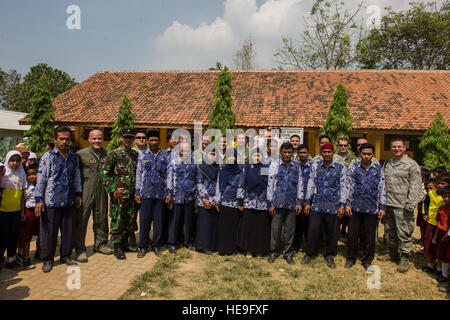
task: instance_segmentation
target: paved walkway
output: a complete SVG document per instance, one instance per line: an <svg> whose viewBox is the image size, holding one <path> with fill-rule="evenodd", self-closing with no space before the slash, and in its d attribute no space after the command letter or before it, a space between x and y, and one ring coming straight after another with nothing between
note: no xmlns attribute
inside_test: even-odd
<svg viewBox="0 0 450 320"><path fill-rule="evenodd" d="M122 261L116 260L112 254L108 256L93 252L93 242L92 219L90 219L86 240L88 263L78 263L79 269L59 264L59 246L53 269L50 273L43 273L41 261L33 262L36 266L34 270L12 271L3 265L0 274L0 300L42 299L47 300L69 299L74 300L106 300L117 299L129 288L134 277L152 268L157 258L153 253L149 253L143 258L137 259L136 253L127 253L127 259ZM80 288L76 289L77 285L76 278L77 269L79 270ZM31 257L34 257L35 241L32 242Z"/></svg>

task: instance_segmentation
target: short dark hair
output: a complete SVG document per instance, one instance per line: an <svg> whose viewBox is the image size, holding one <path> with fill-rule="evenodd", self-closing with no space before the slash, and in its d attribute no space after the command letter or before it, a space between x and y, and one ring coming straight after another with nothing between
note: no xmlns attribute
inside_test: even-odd
<svg viewBox="0 0 450 320"><path fill-rule="evenodd" d="M327 135L320 135L319 138L319 144L320 142L323 138L327 138L328 139L330 143L332 143L332 139Z"/></svg>
<svg viewBox="0 0 450 320"><path fill-rule="evenodd" d="M443 173L439 174L436 178L436 181L443 181L447 183L448 184L450 184L450 175L447 173Z"/></svg>
<svg viewBox="0 0 450 320"><path fill-rule="evenodd" d="M171 140L172 134L174 131L175 130L169 130L167 134L167 138L166 136L167 141L170 140Z"/></svg>
<svg viewBox="0 0 450 320"><path fill-rule="evenodd" d="M304 144L300 144L298 147L298 150L305 149L307 149L309 152L309 148L307 144L303 143Z"/></svg>
<svg viewBox="0 0 450 320"><path fill-rule="evenodd" d="M146 135L147 138L154 137L160 138L160 132L156 130L149 130Z"/></svg>
<svg viewBox="0 0 450 320"><path fill-rule="evenodd" d="M430 174L430 170L426 168L421 168L421 175L425 176L429 176Z"/></svg>
<svg viewBox="0 0 450 320"><path fill-rule="evenodd" d="M28 165L25 169L25 173L26 171L27 175L29 175L28 171L30 170L34 170L38 171L38 169L39 169L37 164L30 164L32 165Z"/></svg>
<svg viewBox="0 0 450 320"><path fill-rule="evenodd" d="M425 182L425 185L432 183L434 184L436 181L437 180L433 178L429 178L431 179L427 179Z"/></svg>
<svg viewBox="0 0 450 320"><path fill-rule="evenodd" d="M405 145L405 141L402 137L396 136L398 137L393 137L390 141L390 146L392 146L392 143L396 141L401 141L403 145Z"/></svg>
<svg viewBox="0 0 450 320"><path fill-rule="evenodd" d="M55 144L52 142L47 143L47 145L52 149L56 148L55 147Z"/></svg>
<svg viewBox="0 0 450 320"><path fill-rule="evenodd" d="M375 152L375 148L372 144L368 143L364 143L362 144L361 144L360 148L360 152L364 149L370 149L368 148L372 149L372 152Z"/></svg>
<svg viewBox="0 0 450 320"><path fill-rule="evenodd" d="M55 139L57 139L58 135L58 133L67 132L71 133L70 134L70 136L72 136L72 132L71 129L65 126L59 126L55 129L54 134Z"/></svg>
<svg viewBox="0 0 450 320"><path fill-rule="evenodd" d="M446 173L447 173L447 171L445 167L443 166L437 166L439 167L435 167L433 170L433 172L435 172L439 174Z"/></svg>
<svg viewBox="0 0 450 320"><path fill-rule="evenodd" d="M142 133L146 135L146 130L144 129L137 129L136 132L136 136L138 133Z"/></svg>
<svg viewBox="0 0 450 320"><path fill-rule="evenodd" d="M293 145L289 142L286 142L282 144L280 148L280 152L284 149L292 149L292 150L294 149Z"/></svg>
<svg viewBox="0 0 450 320"><path fill-rule="evenodd" d="M300 137L300 136L296 134L294 134L290 136L290 139L294 137L295 137L299 138L300 141Z"/></svg>

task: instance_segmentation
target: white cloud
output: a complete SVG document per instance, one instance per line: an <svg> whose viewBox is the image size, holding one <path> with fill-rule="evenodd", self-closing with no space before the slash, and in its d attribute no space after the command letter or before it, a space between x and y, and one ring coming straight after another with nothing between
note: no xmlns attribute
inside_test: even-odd
<svg viewBox="0 0 450 320"><path fill-rule="evenodd" d="M156 39L153 68L164 69L207 69L219 61L230 66L233 53L237 50L244 41L250 37L254 40L257 54L256 59L257 67L263 69L269 69L277 66L273 63L273 55L282 44L281 36L298 38L303 24L303 17L308 16L313 0L267 0L258 7L255 0L225 0L223 17L218 17L210 24L202 23L198 26L194 27L175 21ZM367 5L376 4L382 8L389 3L389 0L368 0ZM353 0L345 3L348 8L356 6L357 1ZM396 7L402 7L409 0L402 0Z"/></svg>

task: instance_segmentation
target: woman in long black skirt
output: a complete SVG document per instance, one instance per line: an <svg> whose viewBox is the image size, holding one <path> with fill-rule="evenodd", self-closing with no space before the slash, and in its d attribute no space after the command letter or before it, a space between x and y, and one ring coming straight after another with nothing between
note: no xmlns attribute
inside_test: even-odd
<svg viewBox="0 0 450 320"><path fill-rule="evenodd" d="M226 164L223 165L219 173L216 191L216 207L219 212L218 220L216 230L216 249L220 255L233 255L237 253L237 247L236 245L240 214L238 207L237 191L239 187L240 175L242 171L242 166L237 164L237 152L235 148L231 151L227 151Z"/></svg>
<svg viewBox="0 0 450 320"><path fill-rule="evenodd" d="M209 165L204 161L198 166L196 182L198 197L198 211L196 233L196 250L203 253L210 254L214 251L214 245L215 231L218 213L215 204L215 198L217 183L217 179L219 171L219 165L214 161L215 157L215 151L213 150L207 154Z"/></svg>
<svg viewBox="0 0 450 320"><path fill-rule="evenodd" d="M254 256L261 255L265 255L269 252L270 246L270 216L268 212L267 201L268 164L261 164L262 159L260 149L257 148L252 150L250 157L250 164L245 166L240 180L240 186L238 193L239 204L244 206L245 210L241 219L239 228L237 245L243 250L250 253Z"/></svg>

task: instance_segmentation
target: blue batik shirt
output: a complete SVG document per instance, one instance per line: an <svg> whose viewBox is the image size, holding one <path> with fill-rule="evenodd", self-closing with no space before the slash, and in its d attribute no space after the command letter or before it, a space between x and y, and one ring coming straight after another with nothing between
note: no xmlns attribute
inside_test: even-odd
<svg viewBox="0 0 450 320"><path fill-rule="evenodd" d="M74 152L70 151L65 159L60 153L56 147L43 155L40 161L35 192L35 197L36 203L44 203L46 207L63 207L76 205L76 197L81 197L82 189L79 165L79 158Z"/></svg>
<svg viewBox="0 0 450 320"><path fill-rule="evenodd" d="M197 203L199 207L204 207L202 199L208 200L214 206L216 203L216 199L215 195L216 195L217 180L212 180L207 177L201 170L197 164L196 180L197 196Z"/></svg>
<svg viewBox="0 0 450 320"><path fill-rule="evenodd" d="M308 182L307 193L305 199L305 204L311 205L311 211L332 214L337 214L338 208L344 208L346 200L346 175L345 166L338 162L333 161L328 168L325 167L323 160L312 163L310 177Z"/></svg>
<svg viewBox="0 0 450 320"><path fill-rule="evenodd" d="M377 214L379 209L386 210L386 201L385 180L384 173L380 165L373 162L366 171L360 160L352 163L348 168L346 180L346 204L350 206L353 212Z"/></svg>
<svg viewBox="0 0 450 320"><path fill-rule="evenodd" d="M282 209L287 209L295 212L296 205L301 205L302 193L303 188L302 177L300 173L300 163L292 159L288 167L284 164L281 157L280 157L278 161L272 161L270 165L269 170L267 194L268 206Z"/></svg>
<svg viewBox="0 0 450 320"><path fill-rule="evenodd" d="M169 153L159 150L155 156L149 148L139 154L136 173L136 186L135 195L139 196L143 199L158 199L162 200L165 199L166 193L166 187L167 171L169 164Z"/></svg>
<svg viewBox="0 0 450 320"><path fill-rule="evenodd" d="M263 165L261 169L262 170L261 174L265 174L265 187L262 192L258 193L253 190L249 189L247 183L247 176L246 169L248 170L252 165L250 164L245 166L240 176L239 187L237 191L238 204L243 206L248 209L263 210L267 210L268 208L267 198L268 170L269 165Z"/></svg>
<svg viewBox="0 0 450 320"><path fill-rule="evenodd" d="M305 196L306 196L308 183L310 177L311 167L313 163L312 161L307 161L304 166L299 161L300 165L301 172L302 178L302 186L303 188L301 196L301 203L302 205L306 205Z"/></svg>
<svg viewBox="0 0 450 320"><path fill-rule="evenodd" d="M191 155L190 163L184 163L181 157L177 154L173 155L168 168L167 179L167 195L171 196L173 203L178 204L182 204L187 203L195 199L196 193L196 171L197 167L195 164Z"/></svg>
<svg viewBox="0 0 450 320"><path fill-rule="evenodd" d="M234 176L228 181L226 187L222 193L220 192L219 183L220 178L218 174L216 188L216 192L215 196L216 198L215 203L224 206L235 208L239 207L239 202L237 197L237 193L239 186L241 173ZM241 169L242 169L242 165L238 165Z"/></svg>

